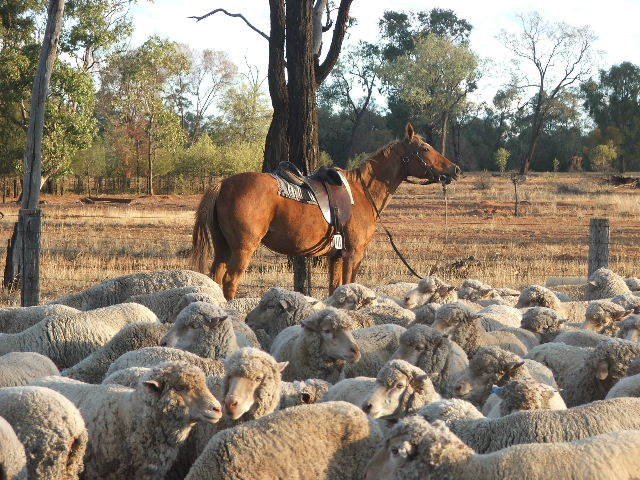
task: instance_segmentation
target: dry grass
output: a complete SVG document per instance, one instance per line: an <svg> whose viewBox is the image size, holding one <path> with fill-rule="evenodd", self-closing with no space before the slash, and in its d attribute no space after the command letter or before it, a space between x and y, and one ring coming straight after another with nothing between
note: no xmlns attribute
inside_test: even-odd
<svg viewBox="0 0 640 480"><path fill-rule="evenodd" d="M623 275L640 274L640 190L614 189L603 184L599 176L584 174L543 174L531 177L521 189L521 198L525 200L519 218L513 217L513 188L510 180L483 174L469 175L449 188L448 218L446 222L442 193L437 186L403 185L383 215L384 221L394 234L400 247L417 270L424 273L437 263L441 274L455 282L468 277L478 277L494 285L519 287L544 280L550 276L586 275L588 221L592 216L608 216L612 224L611 267ZM42 281L43 300L48 300L69 292L80 290L108 278L137 271L170 268L187 268L193 214L199 195L142 197L125 206L83 205L77 196L54 197L45 195L43 238ZM275 285L291 288L292 276L285 258L261 248L244 279L240 294L254 296ZM385 237L379 230L363 264L359 281L371 285L412 279L395 255ZM16 205L3 205L1 210L6 215L0 222L0 255L5 258L4 248L18 211ZM326 286L325 269L320 265L314 272L315 295L323 296ZM18 293L1 292L0 304L16 304Z"/></svg>

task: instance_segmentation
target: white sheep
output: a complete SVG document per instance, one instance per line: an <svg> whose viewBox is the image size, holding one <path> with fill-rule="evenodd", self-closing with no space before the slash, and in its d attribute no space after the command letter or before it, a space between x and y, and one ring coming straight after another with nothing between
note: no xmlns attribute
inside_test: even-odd
<svg viewBox="0 0 640 480"><path fill-rule="evenodd" d="M35 352L40 353L50 358L58 368L67 368L74 365L104 345L125 326L134 322L157 322L156 316L147 308L141 305L131 303L117 305L79 313L69 316L61 316L47 317L40 322L21 332L13 334L0 334L0 355L10 352Z"/></svg>
<svg viewBox="0 0 640 480"><path fill-rule="evenodd" d="M146 347L138 350L131 351L124 354L114 361L107 370L105 378L118 371L133 367L153 367L164 362L186 362L199 368L208 376L212 376L221 378L224 374L224 369L223 362L218 359L203 358L189 352L178 349L167 347Z"/></svg>
<svg viewBox="0 0 640 480"><path fill-rule="evenodd" d="M134 389L113 385L93 385L59 377L42 378L37 383L60 392L76 405L85 420L89 436L89 445L85 457L85 475L87 479L162 479L177 456L180 445L185 441L196 422L217 422L221 416L221 406L206 386L204 373L198 368L183 362L167 362L152 368L138 383Z"/></svg>
<svg viewBox="0 0 640 480"><path fill-rule="evenodd" d="M69 316L79 312L79 310L63 305L39 305L41 306L23 307L8 307L0 308L0 333L18 333L38 323L46 318L54 316Z"/></svg>
<svg viewBox="0 0 640 480"><path fill-rule="evenodd" d="M612 336L616 336L619 329L616 323L633 313L633 309L625 309L620 305L609 300L597 300L589 302L585 314L585 320L581 328Z"/></svg>
<svg viewBox="0 0 640 480"><path fill-rule="evenodd" d="M640 278L636 277L627 277L629 278L625 278L625 282L631 291L640 291Z"/></svg>
<svg viewBox="0 0 640 480"><path fill-rule="evenodd" d="M493 387L492 392L499 399L485 415L489 418L495 418L508 415L517 411L538 410L566 410L567 407L557 388L537 381L532 378L522 378L508 381L503 387Z"/></svg>
<svg viewBox="0 0 640 480"><path fill-rule="evenodd" d="M604 433L640 429L640 418L636 413L640 407L640 398L618 398L596 401L585 405L559 410L541 410L519 411L503 417L493 418L485 418L471 403L458 399L436 401L420 409L419 414L430 422L441 420L468 445L479 453L489 453L515 444L571 441L585 438Z"/></svg>
<svg viewBox="0 0 640 480"><path fill-rule="evenodd" d="M634 480L640 467L640 432L624 432L608 433L587 439L564 443L519 445L503 449L491 454L477 454L441 422L436 422L432 425L418 415L401 420L386 436L386 440L367 466L366 480L452 479L469 480L521 479L526 480L541 479Z"/></svg>
<svg viewBox="0 0 640 480"><path fill-rule="evenodd" d="M35 386L19 386L0 389L0 413L12 427L26 451L28 479L55 479L74 480L78 479L83 469L83 456L87 447L88 437L83 419L76 407L65 397L51 389Z"/></svg>
<svg viewBox="0 0 640 480"><path fill-rule="evenodd" d="M220 305L238 315L245 315L259 305L261 298L257 297L243 297L241 298L237 298Z"/></svg>
<svg viewBox="0 0 640 480"><path fill-rule="evenodd" d="M125 353L147 347L157 346L170 328L170 324L165 324L146 322L136 322L125 326L106 344L73 366L63 370L61 375L88 383L100 383L104 377L110 365Z"/></svg>
<svg viewBox="0 0 640 480"><path fill-rule="evenodd" d="M25 451L23 447L10 424L4 418L0 417L0 478L7 480L27 480L27 472Z"/></svg>
<svg viewBox="0 0 640 480"><path fill-rule="evenodd" d="M274 339L281 331L290 326L297 325L305 318L314 313L314 304L305 296L297 292L287 290L277 287L273 287L262 296L258 305L248 313L245 319L246 324L254 331L263 349L269 350Z"/></svg>
<svg viewBox="0 0 640 480"><path fill-rule="evenodd" d="M404 307L411 309L415 309L427 303L438 303L440 304L449 303L459 300L454 286L448 284L435 275L431 275L424 278L419 281L417 287L406 293L404 299Z"/></svg>
<svg viewBox="0 0 640 480"><path fill-rule="evenodd" d="M640 374L637 374L629 376L623 378L615 384L607 394L606 399L616 398L621 397L640 397Z"/></svg>
<svg viewBox="0 0 640 480"><path fill-rule="evenodd" d="M329 307L314 313L299 324L289 327L280 332L272 343L271 354L279 361L288 361L289 365L282 374L285 381L302 380L309 378L318 378L332 382L337 381L346 362L352 362L360 360L360 349L356 343L352 332L353 324L345 312Z"/></svg>
<svg viewBox="0 0 640 480"><path fill-rule="evenodd" d="M626 294L618 295L612 298L611 301L621 306L626 310L633 310L633 313L640 314L640 295L636 295L632 293L628 293Z"/></svg>
<svg viewBox="0 0 640 480"><path fill-rule="evenodd" d="M399 342L400 336L406 331L403 327L393 324L384 324L355 330L353 336L360 352L360 359L356 362L348 363L344 365L340 378L350 378L360 376L375 376L387 361L389 361L399 346Z"/></svg>
<svg viewBox="0 0 640 480"><path fill-rule="evenodd" d="M190 286L178 287L144 294L134 295L124 301L142 304L155 313L161 323L172 323L183 308L189 303L193 301L204 301L221 304L226 302L224 297L220 288L212 288L208 286L201 285L197 286Z"/></svg>
<svg viewBox="0 0 640 480"><path fill-rule="evenodd" d="M583 348L554 342L541 345L532 349L527 357L546 365L553 373L558 385L562 389L561 394L566 403L570 407L587 403L604 398L613 385L626 375L629 365L640 353L640 344L620 339L608 339L601 342L594 348Z"/></svg>
<svg viewBox="0 0 640 480"><path fill-rule="evenodd" d="M60 373L54 363L48 357L34 352L13 352L0 356L0 387L7 387L25 385L38 378L53 375L59 375Z"/></svg>
<svg viewBox="0 0 640 480"><path fill-rule="evenodd" d="M412 290L417 287L417 283L409 282L396 282L385 285L379 286L374 287L373 290L378 296L382 297L386 297L391 299L395 301L402 306L406 293Z"/></svg>
<svg viewBox="0 0 640 480"><path fill-rule="evenodd" d="M359 377L343 380L329 389L322 399L323 402L344 400L354 404L359 407L372 418L397 419L416 411L424 405L440 398L427 374L422 370L403 360L396 360L390 361L381 368L376 378ZM357 380L355 383L349 380Z"/></svg>
<svg viewBox="0 0 640 480"><path fill-rule="evenodd" d="M294 406L317 403L332 385L324 380L316 379L308 379L306 380L290 382L281 382L281 397L279 409L289 408Z"/></svg>
<svg viewBox="0 0 640 480"><path fill-rule="evenodd" d="M618 336L627 340L636 342L640 342L640 314L631 315L624 320L619 323L618 326L620 329L618 333Z"/></svg>
<svg viewBox="0 0 640 480"><path fill-rule="evenodd" d="M487 332L482 325L480 318L475 314L464 304L459 301L442 306L437 312L433 327L439 331L450 335L451 339L459 345L468 355L472 355L480 347L486 345L496 345L522 356L528 351L528 347L513 333L506 331L499 331Z"/></svg>
<svg viewBox="0 0 640 480"><path fill-rule="evenodd" d="M603 267L592 273L586 286L586 300L592 300L605 299L614 297L618 295L631 293L629 286L625 283L625 279L612 271Z"/></svg>
<svg viewBox="0 0 640 480"><path fill-rule="evenodd" d="M551 308L557 311L570 322L582 322L585 317L587 307L589 302L585 301L575 301L561 302L557 295L549 289L543 286L537 285L532 285L522 290L515 307L520 308L537 307L535 306Z"/></svg>
<svg viewBox="0 0 640 480"><path fill-rule="evenodd" d="M404 360L420 368L429 375L437 391L446 396L452 396L457 378L466 368L469 362L466 354L461 347L444 335L433 328L426 325L414 324L401 334L398 348L391 358Z"/></svg>
<svg viewBox="0 0 640 480"><path fill-rule="evenodd" d="M62 304L82 310L90 310L109 306L124 302L129 298L135 295L141 295L170 289L178 287L193 286L204 286L220 292L220 286L207 276L194 271L177 269L173 270L141 272L110 279L81 292L68 295L48 303L53 304Z"/></svg>
<svg viewBox="0 0 640 480"><path fill-rule="evenodd" d="M378 426L358 408L346 402L329 402L293 407L270 415L220 432L211 438L205 450L198 458L187 475L186 480L233 479L271 480L278 479L362 480L366 464L375 446L382 438ZM274 445L277 445L277 455L274 455Z"/></svg>

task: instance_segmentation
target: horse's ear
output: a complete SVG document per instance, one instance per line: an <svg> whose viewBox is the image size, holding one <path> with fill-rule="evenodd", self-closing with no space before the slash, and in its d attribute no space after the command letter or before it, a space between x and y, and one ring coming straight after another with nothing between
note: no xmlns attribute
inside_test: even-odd
<svg viewBox="0 0 640 480"><path fill-rule="evenodd" d="M406 126L406 139L411 141L413 138L415 134L415 131L413 126L409 121Z"/></svg>

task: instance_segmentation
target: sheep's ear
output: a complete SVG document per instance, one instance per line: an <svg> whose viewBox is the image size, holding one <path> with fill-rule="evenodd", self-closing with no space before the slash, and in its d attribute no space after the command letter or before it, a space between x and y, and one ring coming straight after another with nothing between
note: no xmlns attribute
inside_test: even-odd
<svg viewBox="0 0 640 480"><path fill-rule="evenodd" d="M413 126L410 122L408 123L407 124L405 130L405 138L410 141L412 140L415 134L415 131Z"/></svg>
<svg viewBox="0 0 640 480"><path fill-rule="evenodd" d="M281 373L282 372L283 372L288 365L290 363L287 361L283 362L281 362L277 363L277 367Z"/></svg>
<svg viewBox="0 0 640 480"><path fill-rule="evenodd" d="M613 320L616 321L622 320L624 318L634 312L632 311L634 310L626 310L624 311L618 312L614 312L613 316Z"/></svg>
<svg viewBox="0 0 640 480"><path fill-rule="evenodd" d="M588 284L589 285L593 287L597 287L597 284L593 281L589 281Z"/></svg>
<svg viewBox="0 0 640 480"><path fill-rule="evenodd" d="M411 382L411 385L414 390L419 393L423 393L428 387L431 381L428 375L424 374L425 375L420 375L413 378Z"/></svg>
<svg viewBox="0 0 640 480"><path fill-rule="evenodd" d="M161 395L163 388L164 387L162 382L158 380L150 380L142 382L142 383L147 391L152 394L158 397Z"/></svg>
<svg viewBox="0 0 640 480"><path fill-rule="evenodd" d="M607 362L605 361L599 361L596 367L596 378L597 378L602 381L606 380L609 376L609 367Z"/></svg>
<svg viewBox="0 0 640 480"><path fill-rule="evenodd" d="M308 318L304 320L300 323L301 327L305 329L310 331L317 332L318 330L318 326L316 320L316 318L312 317L308 317Z"/></svg>
<svg viewBox="0 0 640 480"><path fill-rule="evenodd" d="M280 299L279 301L279 305L281 306L284 311L288 311L291 306L291 305L288 301L284 299Z"/></svg>
<svg viewBox="0 0 640 480"><path fill-rule="evenodd" d="M526 363L523 361L518 361L514 362L509 362L505 367L501 377L498 383L503 383L511 378L511 376L515 374L517 370Z"/></svg>
<svg viewBox="0 0 640 480"><path fill-rule="evenodd" d="M488 288L490 289L485 289L479 290L479 295L480 293L481 298L485 298L490 295L490 294L492 291L492 289Z"/></svg>

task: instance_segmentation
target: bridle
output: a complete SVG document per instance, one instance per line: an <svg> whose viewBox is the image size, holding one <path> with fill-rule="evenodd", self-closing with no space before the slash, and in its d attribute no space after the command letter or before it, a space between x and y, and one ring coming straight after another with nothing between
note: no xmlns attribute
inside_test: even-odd
<svg viewBox="0 0 640 480"><path fill-rule="evenodd" d="M409 182L412 183L417 183L423 185L427 185L437 183L450 183L450 178L446 175L437 175L432 167L419 155L417 151L413 151L410 155L401 157L404 173L403 180L407 181L409 174L409 166L412 158L415 158L424 168L428 178L426 182Z"/></svg>

